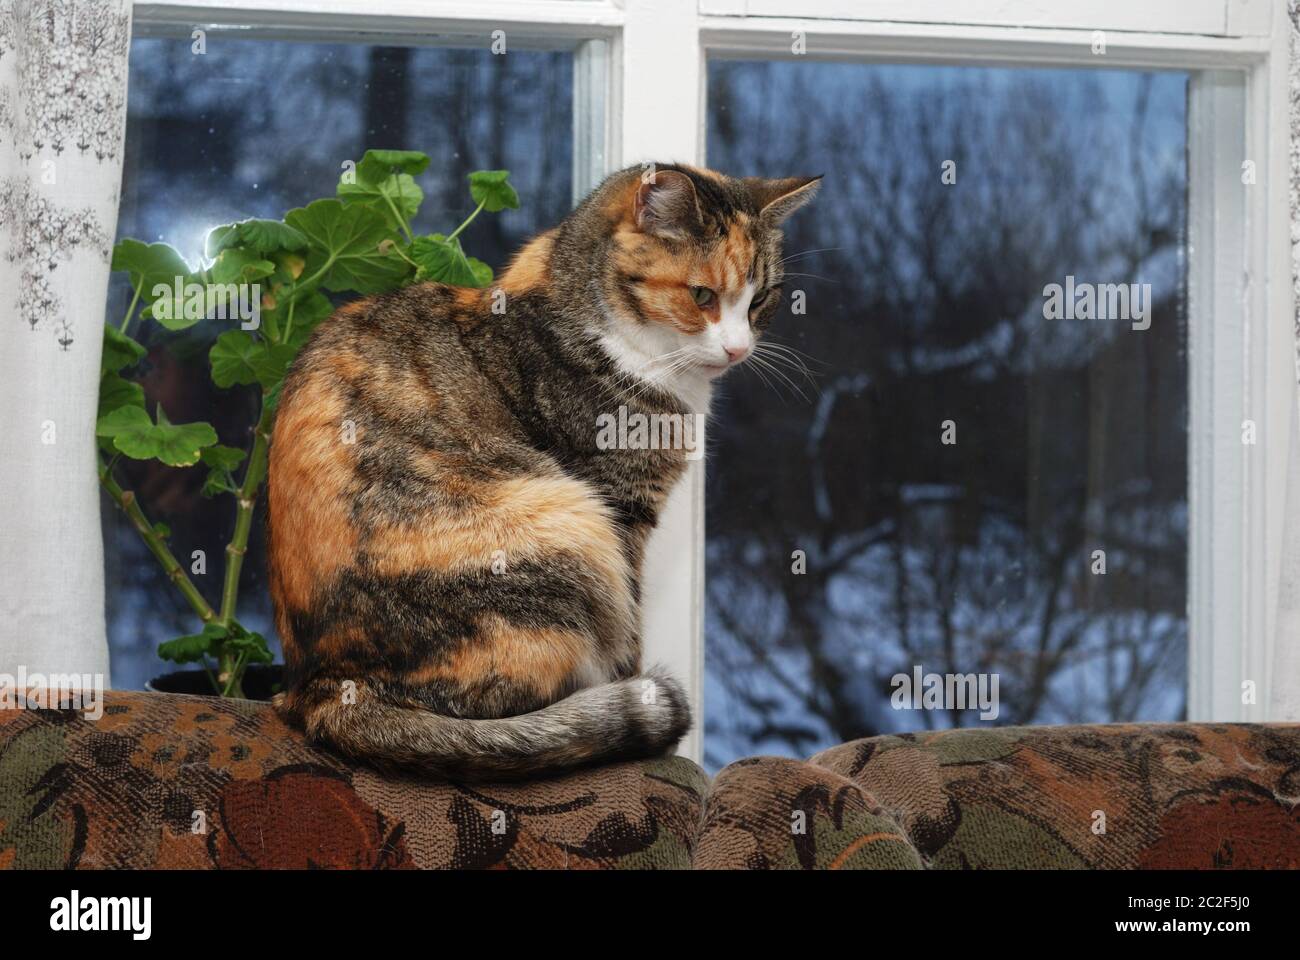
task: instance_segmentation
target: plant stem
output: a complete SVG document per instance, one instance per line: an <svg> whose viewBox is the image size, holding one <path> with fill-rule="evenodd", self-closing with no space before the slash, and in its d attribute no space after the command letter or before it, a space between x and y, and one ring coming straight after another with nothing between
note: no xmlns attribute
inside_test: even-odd
<svg viewBox="0 0 1300 960"><path fill-rule="evenodd" d="M280 342L286 343L290 342L293 324L294 313L297 299L293 299L291 293L286 319L286 326Z"/></svg>
<svg viewBox="0 0 1300 960"><path fill-rule="evenodd" d="M146 544L162 566L168 577L176 586L194 611L205 624L216 620L216 614L190 579L161 536L156 532L143 513L132 491L125 491L116 481L101 456L99 474L100 482L129 519Z"/></svg>
<svg viewBox="0 0 1300 960"><path fill-rule="evenodd" d="M404 216L393 202L386 192L380 191L394 217L398 222L410 243L414 238L413 233ZM399 178L398 185L399 198L401 198L401 187Z"/></svg>
<svg viewBox="0 0 1300 960"><path fill-rule="evenodd" d="M242 674L246 661L247 654L240 654L236 660L234 667L229 672L229 682L225 688L220 690L220 695L224 697L237 696L242 699L244 695L242 688Z"/></svg>
<svg viewBox="0 0 1300 960"><path fill-rule="evenodd" d="M446 237L446 241L449 242L457 237L476 217L484 208L486 200L479 203L475 209L451 234Z"/></svg>
<svg viewBox="0 0 1300 960"><path fill-rule="evenodd" d="M135 287L134 296L119 329L120 332L125 335L130 321L140 300L142 288L144 280L143 275L139 284Z"/></svg>
<svg viewBox="0 0 1300 960"><path fill-rule="evenodd" d="M260 416L254 431L254 439L242 484L236 493L237 507L234 530L231 541L226 548L226 561L219 623L228 627L235 619L240 576L246 552L259 487L265 475L273 412L264 397ZM243 696L240 684L244 659L223 650L219 657L218 679L228 683L225 695Z"/></svg>
<svg viewBox="0 0 1300 960"><path fill-rule="evenodd" d="M400 249L402 248L395 246L391 249L409 264L419 269L420 265Z"/></svg>
<svg viewBox="0 0 1300 960"><path fill-rule="evenodd" d="M331 255L323 266L305 281L300 282L295 284L294 291L303 290L309 291L313 289L314 285L334 264L336 257Z"/></svg>

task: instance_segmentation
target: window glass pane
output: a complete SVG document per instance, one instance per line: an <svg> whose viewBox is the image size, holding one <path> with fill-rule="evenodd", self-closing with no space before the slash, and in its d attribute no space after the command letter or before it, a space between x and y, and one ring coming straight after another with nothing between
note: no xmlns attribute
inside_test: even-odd
<svg viewBox="0 0 1300 960"><path fill-rule="evenodd" d="M287 210L333 194L345 161L357 161L367 147L418 149L432 155L430 168L416 179L426 195L417 222L420 232L449 232L473 209L465 176L474 169L510 169L522 209L478 218L463 235L467 251L497 268L529 235L558 221L571 208L572 54L518 49L496 57L490 51L238 40L208 34L206 54L194 55L189 40L137 39L132 44L126 163L117 236L170 243L196 264L209 227L249 217L281 217ZM120 512L103 500L109 634L115 687L133 688L169 668L155 656L158 642L197 631L195 619ZM174 422L210 420L224 443L244 447L258 410L254 388L216 389L210 380L206 353L219 330L209 321L175 334L148 321L134 332L150 349L144 383L150 405L160 399ZM232 532L234 507L229 495L208 501L199 494L205 471L174 469L128 460L117 467L125 486L136 491L151 520L169 525L173 552L189 567L194 550L206 553L206 573L192 577L212 605L219 602L225 546ZM260 508L241 579L240 621L274 641L266 583ZM124 316L131 294L124 274L115 274L107 315Z"/></svg>
<svg viewBox="0 0 1300 960"><path fill-rule="evenodd" d="M708 155L710 165L733 174L826 174L821 195L788 223L785 312L769 332L766 362L725 382L711 433L707 502L706 759L711 767L757 752L802 755L857 736L959 725L1180 719L1186 710L1187 374L1185 307L1186 74L719 60L709 64ZM991 698L995 678L998 710L896 709L895 701L918 670L925 675L972 674ZM812 384L788 360L806 363Z"/></svg>

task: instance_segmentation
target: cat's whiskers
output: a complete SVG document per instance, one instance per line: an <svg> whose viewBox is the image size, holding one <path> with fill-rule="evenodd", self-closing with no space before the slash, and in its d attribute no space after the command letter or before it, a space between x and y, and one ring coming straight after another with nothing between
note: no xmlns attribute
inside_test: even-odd
<svg viewBox="0 0 1300 960"><path fill-rule="evenodd" d="M775 363L782 364L796 372L808 382L809 386L820 391L813 373L808 367L806 360L824 367L824 363L788 345L773 341L760 341L755 348L756 352L760 352L768 359Z"/></svg>
<svg viewBox="0 0 1300 960"><path fill-rule="evenodd" d="M767 352L763 354L763 359L773 368L782 372L789 371L806 384L815 393L820 395L821 389L819 384L811 372L805 367L788 357L778 353Z"/></svg>
<svg viewBox="0 0 1300 960"><path fill-rule="evenodd" d="M616 367L611 377L599 379L591 388L589 392L606 391L611 394L611 399L617 399L625 390L638 388L645 383L645 371L660 362L682 352L686 348L682 348L659 357L655 357L648 361L642 369L634 371Z"/></svg>
<svg viewBox="0 0 1300 960"><path fill-rule="evenodd" d="M779 391L764 372L761 366L757 364L747 364L743 367L750 371L770 390L779 395Z"/></svg>
<svg viewBox="0 0 1300 960"><path fill-rule="evenodd" d="M797 394L805 401L809 399L797 383L784 372L774 361L776 354L764 353L756 351L751 355L750 360L770 373L781 381L793 392Z"/></svg>
<svg viewBox="0 0 1300 960"><path fill-rule="evenodd" d="M782 278L797 277L803 277L817 279L824 282L833 283L838 283L839 281L824 276L811 273L799 272L782 272Z"/></svg>
<svg viewBox="0 0 1300 960"><path fill-rule="evenodd" d="M776 339L769 336L758 342L759 346L779 349L811 362L822 366L826 366L825 362L782 341Z"/></svg>
<svg viewBox="0 0 1300 960"><path fill-rule="evenodd" d="M667 367L650 375L643 380L641 387L634 395L638 397L644 394L651 388L664 388L677 374L691 365L693 358L685 354L683 349L683 355L673 358Z"/></svg>
<svg viewBox="0 0 1300 960"><path fill-rule="evenodd" d="M836 251L843 248L836 246L834 247L816 248L795 253L782 258L778 263L782 264L813 255L818 253Z"/></svg>
<svg viewBox="0 0 1300 960"><path fill-rule="evenodd" d="M639 398L652 389L659 389L677 372L690 363L690 346L677 349L650 359L637 371L620 370L613 379L596 386L609 389L613 395L612 399L634 400ZM661 371L655 368L665 364L667 365Z"/></svg>

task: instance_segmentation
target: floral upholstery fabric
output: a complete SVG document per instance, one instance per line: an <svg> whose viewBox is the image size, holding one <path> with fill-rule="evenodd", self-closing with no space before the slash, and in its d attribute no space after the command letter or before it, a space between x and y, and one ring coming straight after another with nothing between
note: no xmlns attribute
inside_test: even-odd
<svg viewBox="0 0 1300 960"><path fill-rule="evenodd" d="M719 776L707 803L705 831L697 846L696 867L924 867L932 869L1009 868L1300 868L1300 725L1133 724L1115 725L967 729L865 739L832 748L803 763L775 758L753 758L728 767ZM802 816L807 822L803 834L791 828Z"/></svg>
<svg viewBox="0 0 1300 960"><path fill-rule="evenodd" d="M734 869L921 869L922 861L906 834L880 805L852 779L810 763L775 757L757 757L734 762L719 773L711 789L694 863L697 868Z"/></svg>
<svg viewBox="0 0 1300 960"><path fill-rule="evenodd" d="M153 693L108 692L103 716L95 722L72 710L0 710L0 868L672 868L689 866L707 781L701 769L681 758L612 765L531 784L469 785L387 778L311 748L265 704Z"/></svg>
<svg viewBox="0 0 1300 960"><path fill-rule="evenodd" d="M467 784L384 776L310 747L264 704L152 693L110 692L98 721L70 709L0 710L0 868L460 868L627 869L1272 868L1300 869L1300 725L1192 724L986 728L878 737L841 745L807 760L752 757L725 767L711 783L697 765L678 757L612 765L525 784Z"/></svg>

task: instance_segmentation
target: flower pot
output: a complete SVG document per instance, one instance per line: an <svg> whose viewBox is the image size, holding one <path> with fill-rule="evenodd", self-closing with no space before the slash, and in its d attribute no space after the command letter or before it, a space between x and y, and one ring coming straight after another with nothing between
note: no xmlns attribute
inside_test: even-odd
<svg viewBox="0 0 1300 960"><path fill-rule="evenodd" d="M146 682L145 687L148 691L201 696L214 696L213 686L206 671L199 669L187 669L164 674ZM252 665L247 668L242 679L242 685L246 700L269 701L272 695L280 690L283 682L283 666L278 664L268 665Z"/></svg>

